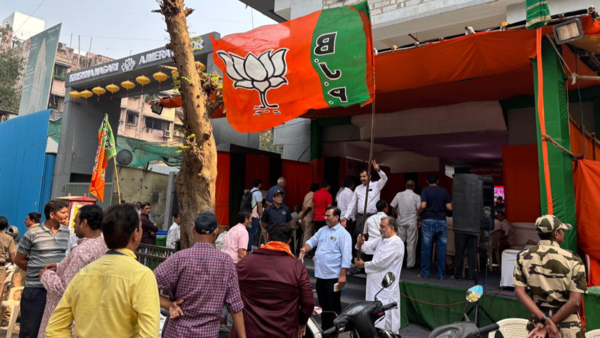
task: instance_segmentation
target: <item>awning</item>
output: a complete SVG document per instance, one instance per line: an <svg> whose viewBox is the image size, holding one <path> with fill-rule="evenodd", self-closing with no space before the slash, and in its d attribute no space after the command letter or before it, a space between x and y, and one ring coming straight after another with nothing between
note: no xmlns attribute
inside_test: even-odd
<svg viewBox="0 0 600 338"><path fill-rule="evenodd" d="M482 32L471 35L445 40L418 48L381 54L375 58L376 76L376 113L390 113L408 109L440 106L477 101L494 101L534 94L533 73L531 59L535 57L535 31L521 30ZM371 105L363 107L339 108L309 111L302 117L311 118L340 117L371 113ZM586 35L581 43L576 43L580 48L593 44L600 36L600 23L588 16L580 19ZM563 56L572 71L576 70L575 55L567 48L563 48ZM166 107L181 106L181 97L160 101ZM578 66L580 75L598 75L581 62ZM596 82L582 81L578 84L582 89L598 84ZM548 26L544 28L544 34L552 34L552 27ZM222 111L218 111L213 114L212 118L223 117ZM577 89L577 85L573 86L569 85L569 90Z"/></svg>

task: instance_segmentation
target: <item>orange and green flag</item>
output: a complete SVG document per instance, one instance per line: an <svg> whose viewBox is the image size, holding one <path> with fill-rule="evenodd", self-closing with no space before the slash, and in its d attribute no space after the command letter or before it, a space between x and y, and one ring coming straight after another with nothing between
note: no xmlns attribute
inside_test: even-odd
<svg viewBox="0 0 600 338"><path fill-rule="evenodd" d="M116 155L116 146L111 126L110 126L108 114L106 113L98 132L99 143L95 159L95 164L93 170L92 178L89 191L101 201L103 202L104 198L105 184L105 175L108 161Z"/></svg>
<svg viewBox="0 0 600 338"><path fill-rule="evenodd" d="M357 104L364 105L372 102L374 94L373 71L373 49L369 8L366 1L355 5L322 10L284 23L260 27L245 33L228 35L218 40L213 39L214 61L223 72L223 96L228 122L239 132L260 132L274 127L299 116L311 109L321 109L340 106L345 107Z"/></svg>

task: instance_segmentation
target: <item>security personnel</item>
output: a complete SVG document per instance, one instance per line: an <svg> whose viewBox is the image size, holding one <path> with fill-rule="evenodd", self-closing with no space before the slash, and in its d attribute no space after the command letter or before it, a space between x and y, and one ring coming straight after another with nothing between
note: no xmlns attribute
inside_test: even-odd
<svg viewBox="0 0 600 338"><path fill-rule="evenodd" d="M289 223L292 219L290 211L288 207L283 204L283 191L279 190L276 190L273 199L274 204L269 206L264 210L261 220L262 229L266 230L270 227L278 223Z"/></svg>
<svg viewBox="0 0 600 338"><path fill-rule="evenodd" d="M541 333L546 329L550 338L558 337L567 338L584 338L584 333L577 311L581 303L582 294L587 293L585 268L583 262L575 253L561 248L560 244L564 242L565 230L572 230L572 225L562 223L559 219L551 215L545 215L536 220L536 229L541 240L538 246L534 246L519 253L516 261L513 279L516 297L532 314L528 326L529 331L536 330ZM529 296L525 289L529 287Z"/></svg>

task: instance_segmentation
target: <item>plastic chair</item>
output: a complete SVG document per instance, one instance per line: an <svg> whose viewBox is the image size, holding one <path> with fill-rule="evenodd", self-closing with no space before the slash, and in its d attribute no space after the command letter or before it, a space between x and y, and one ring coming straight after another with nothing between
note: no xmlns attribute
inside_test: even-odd
<svg viewBox="0 0 600 338"><path fill-rule="evenodd" d="M526 337L529 333L527 329L528 320L519 318L511 318L507 319L501 320L496 323L500 326L499 330L504 338L521 338ZM497 331L493 331L489 333L488 338L494 338Z"/></svg>
<svg viewBox="0 0 600 338"><path fill-rule="evenodd" d="M11 311L9 320L9 324L7 328L7 333L6 338L12 338L12 334L20 311L20 300L14 300L14 294L18 291L24 290L24 287L15 287L10 289L10 293L9 294L8 299L1 302L2 311L1 312L3 317L3 315L6 307L11 309Z"/></svg>
<svg viewBox="0 0 600 338"><path fill-rule="evenodd" d="M586 338L600 338L600 329L595 330L591 331L590 331L586 333Z"/></svg>

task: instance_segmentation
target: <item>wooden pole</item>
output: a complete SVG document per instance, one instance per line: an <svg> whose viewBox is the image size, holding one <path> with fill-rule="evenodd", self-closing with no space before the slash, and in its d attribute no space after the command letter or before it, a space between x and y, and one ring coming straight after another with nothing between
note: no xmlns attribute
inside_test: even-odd
<svg viewBox="0 0 600 338"><path fill-rule="evenodd" d="M592 141L593 159L595 162L596 158L596 135L594 131L591 135Z"/></svg>
<svg viewBox="0 0 600 338"><path fill-rule="evenodd" d="M113 160L115 172L117 185L118 195L118 204L121 204L120 184L119 182L118 171L116 161L116 157L117 156L113 157Z"/></svg>
<svg viewBox="0 0 600 338"><path fill-rule="evenodd" d="M373 55L372 73L373 75L373 95L371 119L370 142L369 158L367 172L367 182L365 196L365 201L363 210L362 225L361 227L364 235L364 226L366 222L367 209L368 205L369 189L371 178L371 171L373 158L374 148L374 133L375 117L376 105L375 82L375 55ZM358 245L357 258L361 257L361 245ZM373 50L373 54L375 54L375 50Z"/></svg>

